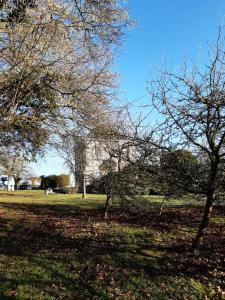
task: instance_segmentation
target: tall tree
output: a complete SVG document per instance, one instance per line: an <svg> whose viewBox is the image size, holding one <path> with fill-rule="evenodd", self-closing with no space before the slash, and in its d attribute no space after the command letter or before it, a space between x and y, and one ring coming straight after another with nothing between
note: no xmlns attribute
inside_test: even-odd
<svg viewBox="0 0 225 300"><path fill-rule="evenodd" d="M89 118L90 114L98 108L107 104L110 98L115 77L110 70L115 45L119 44L123 29L128 23L128 17L125 9L114 0L92 1L55 0L25 1L1 1L0 40L0 108L1 112L0 129L0 145L15 144L25 148L30 152L40 148L45 142L51 132L49 128L54 129L54 123L64 125L66 119L74 118L78 121L84 121Z"/></svg>

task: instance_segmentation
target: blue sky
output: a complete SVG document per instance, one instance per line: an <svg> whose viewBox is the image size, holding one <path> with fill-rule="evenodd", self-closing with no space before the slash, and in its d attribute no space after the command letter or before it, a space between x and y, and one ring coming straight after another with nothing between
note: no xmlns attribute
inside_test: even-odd
<svg viewBox="0 0 225 300"><path fill-rule="evenodd" d="M137 99L142 96L146 95L146 81L150 68L153 72L155 66L159 65L166 59L168 64L176 66L185 58L196 58L203 51L203 57L206 52L207 43L215 40L217 31L217 27L221 19L222 20L225 13L225 0L134 0L129 0L128 4L130 15L134 17L137 22L137 28L127 33L127 38L122 51L123 51L118 61L118 70L121 75L121 87L125 95L129 101Z"/></svg>
<svg viewBox="0 0 225 300"><path fill-rule="evenodd" d="M125 42L115 63L114 69L120 74L120 101L125 102L125 101L132 102L140 98L145 103L149 101L146 89L146 83L150 69L154 74L154 68L162 63L165 59L171 68L177 68L184 58L188 60L195 59L199 57L207 59L207 46L209 42L215 41L216 37L218 24L225 21L225 0L219 0L129 0L126 5L129 9L130 14L136 21L137 25L135 29L126 32L126 37ZM67 171L61 159L57 157L54 153L48 152L45 158L39 159L37 163L32 164L32 171L37 175L59 174Z"/></svg>

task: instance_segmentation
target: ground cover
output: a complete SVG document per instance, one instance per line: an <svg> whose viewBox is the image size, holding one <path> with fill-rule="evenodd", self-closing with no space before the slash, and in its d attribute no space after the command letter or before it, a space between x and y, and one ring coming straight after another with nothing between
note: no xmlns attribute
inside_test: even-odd
<svg viewBox="0 0 225 300"><path fill-rule="evenodd" d="M104 195L88 195L86 200L81 199L81 195L51 195L47 196L41 191L21 191L14 193L0 192L0 299L132 299L225 299L225 262L224 258L225 240L225 209L222 205L215 207L211 224L204 241L204 245L198 255L194 256L188 250L201 217L201 206L189 205L185 206L183 202L172 201L165 208L161 217L157 213L156 204L162 200L158 197L148 197L148 201L154 203L140 216L138 212L126 213L114 207L110 212L110 218L106 223L103 218Z"/></svg>

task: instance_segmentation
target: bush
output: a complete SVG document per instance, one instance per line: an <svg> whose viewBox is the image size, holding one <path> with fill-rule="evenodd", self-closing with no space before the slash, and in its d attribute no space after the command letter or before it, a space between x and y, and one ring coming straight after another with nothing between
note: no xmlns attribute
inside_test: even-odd
<svg viewBox="0 0 225 300"><path fill-rule="evenodd" d="M21 190L32 190L32 185L28 184L23 184L19 186L18 189Z"/></svg>
<svg viewBox="0 0 225 300"><path fill-rule="evenodd" d="M76 192L76 191L75 187L67 187L65 188L55 188L52 190L56 193L67 194L75 194Z"/></svg>
<svg viewBox="0 0 225 300"><path fill-rule="evenodd" d="M102 180L100 180L96 181L98 180L95 181L91 184L87 185L86 189L87 193L92 194L104 194L105 192L105 190Z"/></svg>
<svg viewBox="0 0 225 300"><path fill-rule="evenodd" d="M70 177L69 175L61 174L62 175L57 175L41 176L42 179L41 186L42 189L50 188L54 189L59 188L66 188L70 183Z"/></svg>
<svg viewBox="0 0 225 300"><path fill-rule="evenodd" d="M151 195L161 195L161 193L158 189L152 188L151 187L148 194Z"/></svg>

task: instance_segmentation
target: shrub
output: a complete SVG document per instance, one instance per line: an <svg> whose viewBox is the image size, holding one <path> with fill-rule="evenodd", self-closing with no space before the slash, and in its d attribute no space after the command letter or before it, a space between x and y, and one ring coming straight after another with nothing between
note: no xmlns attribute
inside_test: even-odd
<svg viewBox="0 0 225 300"><path fill-rule="evenodd" d="M56 193L67 194L75 194L76 192L76 191L75 187L66 187L64 188L55 188L52 190Z"/></svg>

